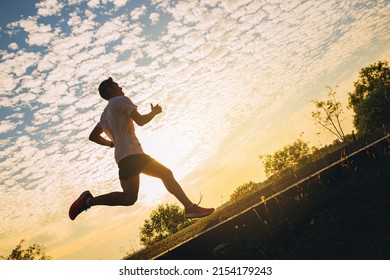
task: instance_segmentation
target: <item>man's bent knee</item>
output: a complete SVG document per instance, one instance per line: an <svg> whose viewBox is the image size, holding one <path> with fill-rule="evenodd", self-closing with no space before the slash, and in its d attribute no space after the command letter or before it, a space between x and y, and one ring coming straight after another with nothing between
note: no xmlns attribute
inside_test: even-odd
<svg viewBox="0 0 390 280"><path fill-rule="evenodd" d="M169 168L165 168L162 173L162 178L160 179L165 180L169 180L173 178L173 173Z"/></svg>

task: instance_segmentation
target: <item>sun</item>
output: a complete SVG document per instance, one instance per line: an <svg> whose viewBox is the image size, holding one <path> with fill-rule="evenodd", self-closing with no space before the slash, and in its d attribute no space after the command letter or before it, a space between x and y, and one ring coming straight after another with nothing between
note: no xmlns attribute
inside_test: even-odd
<svg viewBox="0 0 390 280"><path fill-rule="evenodd" d="M192 161L188 160L195 149L196 144L191 140L189 135L185 135L184 133L180 133L180 129L166 125L166 126L153 129L147 131L137 132L139 138L145 152L166 166L174 171L175 177L179 179L190 173L193 167L188 164Z"/></svg>

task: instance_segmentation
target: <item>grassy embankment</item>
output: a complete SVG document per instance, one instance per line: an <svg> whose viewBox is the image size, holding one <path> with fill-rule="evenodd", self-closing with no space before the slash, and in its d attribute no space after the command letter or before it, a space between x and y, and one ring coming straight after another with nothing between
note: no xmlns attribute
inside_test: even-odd
<svg viewBox="0 0 390 280"><path fill-rule="evenodd" d="M365 149L366 144L375 142L378 138L370 137L349 145L310 164L290 175L277 180L270 178L262 189L237 202L223 205L211 216L200 220L196 223L180 232L125 258L126 259L150 259L154 258L167 259L390 259L390 138L388 137Z"/></svg>

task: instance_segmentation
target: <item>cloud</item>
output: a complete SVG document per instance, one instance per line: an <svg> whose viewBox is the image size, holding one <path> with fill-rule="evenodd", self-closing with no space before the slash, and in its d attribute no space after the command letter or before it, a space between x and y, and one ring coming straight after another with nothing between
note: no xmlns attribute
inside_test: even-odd
<svg viewBox="0 0 390 280"><path fill-rule="evenodd" d="M3 71L0 73L0 77L2 81L0 88L2 94L12 94L12 92L18 84L20 77L26 74L26 71L31 67L35 65L39 61L41 57L39 53L30 52L26 52L22 50L19 50L16 55L2 61L1 66Z"/></svg>
<svg viewBox="0 0 390 280"><path fill-rule="evenodd" d="M19 48L17 44L16 43L12 43L8 45L9 49L13 50L14 51L18 49Z"/></svg>
<svg viewBox="0 0 390 280"><path fill-rule="evenodd" d="M93 9L99 7L100 5L100 0L91 0L87 3L88 7L89 7Z"/></svg>
<svg viewBox="0 0 390 280"><path fill-rule="evenodd" d="M139 20L141 16L145 15L147 8L145 5L141 5L143 6L136 8L130 13L131 17L132 20L135 21Z"/></svg>
<svg viewBox="0 0 390 280"><path fill-rule="evenodd" d="M158 13L151 13L149 17L150 20L152 25L153 25L157 24L160 19L160 14Z"/></svg>
<svg viewBox="0 0 390 280"><path fill-rule="evenodd" d="M119 8L125 6L127 4L127 0L111 0L116 7L117 8Z"/></svg>
<svg viewBox="0 0 390 280"><path fill-rule="evenodd" d="M23 122L20 121L16 122L8 120L4 120L0 122L0 134L3 134L13 130L19 125Z"/></svg>
<svg viewBox="0 0 390 280"><path fill-rule="evenodd" d="M67 0L67 4L73 6L71 5L76 5L80 4L85 0Z"/></svg>
<svg viewBox="0 0 390 280"><path fill-rule="evenodd" d="M39 16L43 16L43 17L55 15L59 13L62 9L64 6L64 4L55 0L43 0L35 5L36 8L38 8L37 13Z"/></svg>
<svg viewBox="0 0 390 280"><path fill-rule="evenodd" d="M126 25L120 25L123 24L123 18L116 18L111 21L109 21L105 23L97 29L96 33L94 35L97 40L96 44L99 45L104 45L110 42L115 41L121 38L121 31L125 29L126 29Z"/></svg>
<svg viewBox="0 0 390 280"><path fill-rule="evenodd" d="M29 18L8 24L8 28L14 29L19 28L23 29L28 35L26 42L30 45L44 46L48 45L53 38L59 34L60 30L56 29L54 33L50 24L46 24L38 23L38 17L27 17Z"/></svg>

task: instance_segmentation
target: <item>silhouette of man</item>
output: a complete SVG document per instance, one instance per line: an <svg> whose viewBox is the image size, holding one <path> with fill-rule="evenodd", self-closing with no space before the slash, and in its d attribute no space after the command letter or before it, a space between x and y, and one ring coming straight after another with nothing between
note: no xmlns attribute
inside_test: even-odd
<svg viewBox="0 0 390 280"><path fill-rule="evenodd" d="M82 212L93 206L99 205L116 206L128 206L132 205L137 201L138 197L140 179L139 175L141 173L161 179L166 189L178 199L184 207L185 218L197 218L207 216L214 212L214 208L203 208L191 202L175 179L171 170L166 167L148 155L144 153L140 143L135 133L134 122L138 125L142 126L148 123L158 114L162 113L162 109L160 105L153 106L151 103L151 112L142 116L137 110L137 106L127 97L124 94L121 87L110 77L99 85L99 92L101 97L109 102L104 110L99 121L90 134L88 139L100 145L115 148L115 159L119 168L119 178L123 192L113 192L93 197L90 191L84 191L79 197L71 206L69 210L69 216L72 221ZM104 133L110 140L105 139L102 135Z"/></svg>

